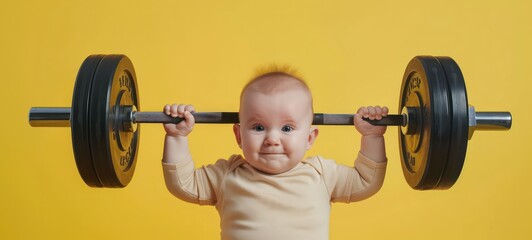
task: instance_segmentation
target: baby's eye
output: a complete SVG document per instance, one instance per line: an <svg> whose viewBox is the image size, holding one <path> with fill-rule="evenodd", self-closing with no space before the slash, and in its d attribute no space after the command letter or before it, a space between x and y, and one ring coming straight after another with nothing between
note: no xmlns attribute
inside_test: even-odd
<svg viewBox="0 0 532 240"><path fill-rule="evenodd" d="M284 126L283 126L281 130L283 131L281 132L287 132L285 133L290 132L294 129L292 126L286 125Z"/></svg>
<svg viewBox="0 0 532 240"><path fill-rule="evenodd" d="M260 132L265 130L264 127L265 126L260 125L256 125L255 127L254 125L252 129L255 131L256 131Z"/></svg>

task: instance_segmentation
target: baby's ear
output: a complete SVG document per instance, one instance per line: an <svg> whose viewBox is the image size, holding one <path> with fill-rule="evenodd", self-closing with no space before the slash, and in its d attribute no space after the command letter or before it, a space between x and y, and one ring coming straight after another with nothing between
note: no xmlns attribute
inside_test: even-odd
<svg viewBox="0 0 532 240"><path fill-rule="evenodd" d="M233 125L233 130L237 143L242 150L241 141L240 128L240 124L237 123Z"/></svg>
<svg viewBox="0 0 532 240"><path fill-rule="evenodd" d="M313 126L311 126L310 131L308 138L306 149L307 150L309 150L311 148L319 133L319 131L317 127Z"/></svg>

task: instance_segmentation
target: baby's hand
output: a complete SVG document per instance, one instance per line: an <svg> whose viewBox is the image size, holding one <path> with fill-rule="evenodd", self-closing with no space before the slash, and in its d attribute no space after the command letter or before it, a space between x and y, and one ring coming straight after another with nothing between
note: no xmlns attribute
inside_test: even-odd
<svg viewBox="0 0 532 240"><path fill-rule="evenodd" d="M179 136L186 137L192 130L194 126L195 122L194 116L190 113L195 111L192 105L177 104L169 105L168 104L164 106L163 111L166 114L172 117L177 117L185 119L177 124L169 123L163 125L167 135L175 137Z"/></svg>
<svg viewBox="0 0 532 240"><path fill-rule="evenodd" d="M382 136L386 131L386 126L374 126L361 118L368 118L372 120L379 120L388 115L388 108L386 107L375 106L375 107L369 106L371 107L360 107L354 117L354 123L355 127L358 131L358 132L364 136Z"/></svg>

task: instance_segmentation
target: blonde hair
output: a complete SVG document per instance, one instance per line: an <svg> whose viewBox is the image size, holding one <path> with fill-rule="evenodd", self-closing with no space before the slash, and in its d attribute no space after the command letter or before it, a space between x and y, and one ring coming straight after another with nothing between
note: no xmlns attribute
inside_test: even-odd
<svg viewBox="0 0 532 240"><path fill-rule="evenodd" d="M303 81L302 78L297 69L290 65L286 64L281 65L273 63L268 65L262 66L256 69L254 75L251 80L252 81L259 78L276 73L283 75L289 76L298 80Z"/></svg>
<svg viewBox="0 0 532 240"><path fill-rule="evenodd" d="M258 82L264 79L272 77L274 80L265 83L268 85L263 86L259 89L254 87L253 89L262 92L270 93L278 90L279 82L275 80L281 80L281 78L285 78L286 81L283 80L283 82L290 81L290 80L295 81L306 91L308 92L310 99L310 105L312 113L314 113L313 105L313 101L312 94L309 87L295 68L289 65L283 65L271 64L264 67L257 68L254 76L244 87L241 92L240 97L240 105L242 102L243 96L246 91L253 85Z"/></svg>
<svg viewBox="0 0 532 240"><path fill-rule="evenodd" d="M293 66L287 65L270 64L265 66L257 68L254 75L243 88L241 92L240 99L246 90L252 85L262 79L269 77L285 77L290 78L298 82L308 91L311 96L310 89L299 73ZM266 88L262 90L266 91L271 90L276 84L272 82L273 83Z"/></svg>

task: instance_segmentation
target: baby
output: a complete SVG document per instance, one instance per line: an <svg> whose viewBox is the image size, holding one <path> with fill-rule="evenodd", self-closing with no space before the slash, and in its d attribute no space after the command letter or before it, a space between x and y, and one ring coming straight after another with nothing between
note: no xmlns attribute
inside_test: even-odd
<svg viewBox="0 0 532 240"><path fill-rule="evenodd" d="M193 105L166 105L163 111L169 115L186 119L178 124L163 124L166 132L162 166L167 189L174 195L185 201L202 205L214 205L219 213L221 221L221 239L329 239L330 202L346 202L360 201L373 195L382 187L387 162L383 135L386 130L386 126L373 126L361 118L380 119L388 113L388 108L375 107L359 108L353 123L362 136L360 151L352 167L337 164L333 161L317 156L304 159L305 152L310 149L318 135L318 129L312 125L313 116L312 97L309 89L305 82L287 72L269 72L255 78L245 86L240 97L239 124L234 124L233 129L236 140L244 155L234 155L210 165L195 169L189 149L187 136L194 128Z"/></svg>

